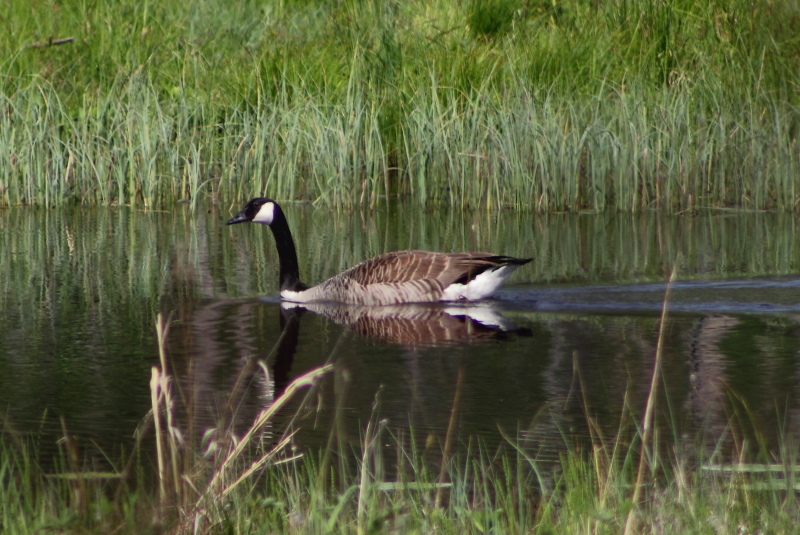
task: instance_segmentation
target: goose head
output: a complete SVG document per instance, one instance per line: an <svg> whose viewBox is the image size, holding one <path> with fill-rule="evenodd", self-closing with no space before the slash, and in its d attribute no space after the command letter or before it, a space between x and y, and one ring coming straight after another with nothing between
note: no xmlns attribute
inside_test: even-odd
<svg viewBox="0 0 800 535"><path fill-rule="evenodd" d="M249 222L259 223L269 226L275 239L280 265L280 283L281 291L286 290L297 292L305 290L309 288L300 281L296 250L287 221L279 205L273 199L257 197L250 200L240 212L226 222L227 225Z"/></svg>
<svg viewBox="0 0 800 535"><path fill-rule="evenodd" d="M280 207L272 199L264 198L252 198L245 206L242 210L225 223L228 225L247 222L251 222L271 225L276 219L276 212L280 211Z"/></svg>

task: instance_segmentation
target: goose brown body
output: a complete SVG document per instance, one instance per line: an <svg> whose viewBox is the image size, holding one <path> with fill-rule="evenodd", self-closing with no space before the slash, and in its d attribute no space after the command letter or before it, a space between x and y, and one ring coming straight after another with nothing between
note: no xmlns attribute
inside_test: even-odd
<svg viewBox="0 0 800 535"><path fill-rule="evenodd" d="M455 284L466 286L479 275L489 270L512 266L517 267L527 261L480 252L462 253L442 253L414 250L386 253L369 259L314 287L302 292L290 292L283 296L290 300L300 302L329 301L362 305L384 305L400 303L420 303L459 299L443 299L446 289ZM464 300L474 300L465 295ZM475 298L488 297L482 295Z"/></svg>
<svg viewBox="0 0 800 535"><path fill-rule="evenodd" d="M505 281L515 269L531 260L480 252L446 253L412 250L386 253L367 260L311 288L300 282L294 245L286 220L279 205L270 199L258 198L250 201L227 225L249 221L270 225L275 237L281 265L281 296L286 300L296 302L333 302L363 305L382 305L482 299L491 296Z"/></svg>

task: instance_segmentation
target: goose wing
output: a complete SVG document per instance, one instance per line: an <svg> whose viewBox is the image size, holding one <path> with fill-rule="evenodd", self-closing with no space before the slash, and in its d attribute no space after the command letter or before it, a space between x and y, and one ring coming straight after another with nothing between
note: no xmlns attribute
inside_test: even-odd
<svg viewBox="0 0 800 535"><path fill-rule="evenodd" d="M456 282L465 283L486 270L491 268L513 263L516 259L508 257L479 252L463 253L445 253L411 250L393 252L380 255L365 261L344 272L340 276L366 286L377 284L401 284L414 281L436 281L444 288Z"/></svg>
<svg viewBox="0 0 800 535"><path fill-rule="evenodd" d="M280 296L289 301L307 303L325 301L363 305L386 305L404 303L436 302L442 299L446 289L455 283L464 285L485 271L503 266L524 264L531 259L518 259L486 253L439 253L413 250L387 253L365 261L318 285L300 292L282 291ZM457 296L447 300L457 300L461 294ZM497 284L502 283L502 277Z"/></svg>

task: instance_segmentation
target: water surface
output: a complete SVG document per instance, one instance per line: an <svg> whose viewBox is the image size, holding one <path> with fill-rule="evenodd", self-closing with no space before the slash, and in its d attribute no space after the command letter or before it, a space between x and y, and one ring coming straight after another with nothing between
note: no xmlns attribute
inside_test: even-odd
<svg viewBox="0 0 800 535"><path fill-rule="evenodd" d="M796 221L792 216L762 213L679 216L600 214L538 216L509 212L489 214L421 210L399 204L380 211L340 213L291 203L284 206L297 241L302 277L313 284L375 254L407 247L445 251L482 250L535 259L518 270L495 299L471 308L447 306L405 307L375 311L320 307L303 310L282 307L277 297L277 258L269 229L256 225L224 226L233 208L212 206L193 214L184 204L166 213L125 208L48 210L12 208L0 211L0 390L6 428L33 435L43 452L54 451L65 426L94 460L132 447L134 431L150 409L150 367L158 363L154 324L157 312L170 317L169 358L187 407L180 419L191 440L227 417L242 429L292 378L330 361L337 371L324 381L296 440L298 449L324 446L335 428L338 441L356 444L374 410L395 432L411 430L420 443L441 444L453 413L461 445L476 437L492 448L511 435L544 456L587 434L587 416L610 434L619 427L625 406L640 412L648 391L667 279L676 265L678 282L672 287L665 338L660 420L671 441L703 433L710 441L726 439L731 428L751 435L758 430L775 446L780 429L793 426L798 417L800 260ZM268 381L256 363L267 361Z"/></svg>

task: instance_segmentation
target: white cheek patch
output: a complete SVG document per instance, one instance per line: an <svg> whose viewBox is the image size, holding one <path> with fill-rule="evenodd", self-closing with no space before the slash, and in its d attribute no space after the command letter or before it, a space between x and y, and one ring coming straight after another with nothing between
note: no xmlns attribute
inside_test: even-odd
<svg viewBox="0 0 800 535"><path fill-rule="evenodd" d="M255 216L252 220L252 222L264 224L269 225L272 223L274 215L274 203L268 202L261 206L259 210Z"/></svg>

